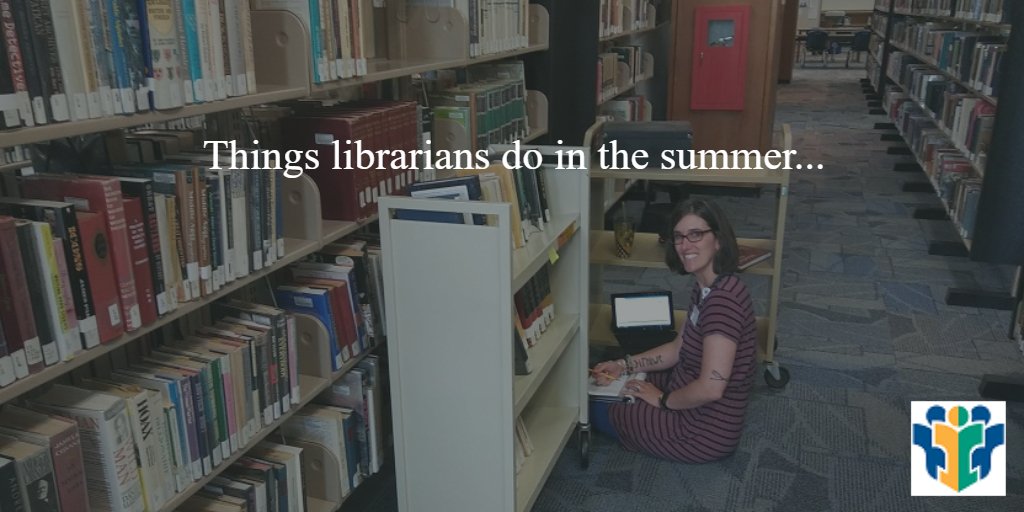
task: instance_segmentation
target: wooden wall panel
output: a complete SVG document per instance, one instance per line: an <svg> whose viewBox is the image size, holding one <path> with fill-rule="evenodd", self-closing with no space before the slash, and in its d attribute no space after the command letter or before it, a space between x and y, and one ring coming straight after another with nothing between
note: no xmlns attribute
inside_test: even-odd
<svg viewBox="0 0 1024 512"><path fill-rule="evenodd" d="M798 0L784 0L785 4L783 10L780 37L779 77L778 83L789 83L792 79L795 62L796 51L797 45L795 40L797 31L797 25L799 9L799 4Z"/></svg>
<svg viewBox="0 0 1024 512"><path fill-rule="evenodd" d="M674 40L672 51L668 118L672 120L688 120L693 124L695 149L757 149L766 150L770 149L774 112L780 38L778 34L782 10L782 0L675 0L672 7ZM693 111L689 109L690 101L693 38L694 30L694 7L699 5L750 5L752 9L750 22L748 71L748 86L745 92L745 110L736 112L718 111Z"/></svg>

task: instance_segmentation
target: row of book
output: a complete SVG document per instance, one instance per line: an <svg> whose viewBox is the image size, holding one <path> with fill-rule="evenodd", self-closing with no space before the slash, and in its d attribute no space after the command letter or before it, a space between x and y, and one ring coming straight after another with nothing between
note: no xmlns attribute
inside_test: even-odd
<svg viewBox="0 0 1024 512"><path fill-rule="evenodd" d="M890 62L899 67L900 84L912 100L919 101L955 146L961 150L970 160L975 161L980 168L984 167L995 121L996 107L987 101L972 94L956 83L926 64L918 64L915 58L902 52L894 52L890 57Z"/></svg>
<svg viewBox="0 0 1024 512"><path fill-rule="evenodd" d="M178 510L205 512L291 512L307 510L307 459L310 455L303 448L270 441L262 441L208 483L185 500Z"/></svg>
<svg viewBox="0 0 1024 512"><path fill-rule="evenodd" d="M316 183L327 199L320 202L323 219L353 221L371 218L377 214L377 203L380 196L400 194L419 178L419 170L425 167L407 160L413 151L420 149L419 107L416 102L366 100L355 102L309 101L293 105L294 113L282 118L276 124L287 149L300 151L317 150L320 154L315 166L306 166L305 171Z"/></svg>
<svg viewBox="0 0 1024 512"><path fill-rule="evenodd" d="M495 162L486 168L451 171L438 171L438 179L418 184L424 192L413 197L437 197L509 203L511 207L511 220L512 244L513 248L523 248L535 234L545 230L545 226L551 223L552 219L547 185L544 172L525 168L516 170L509 169L499 162ZM493 222L493 218L476 219L476 224L485 224ZM441 195L430 193L428 189L441 190ZM460 218L454 222L464 222Z"/></svg>
<svg viewBox="0 0 1024 512"><path fill-rule="evenodd" d="M528 136L528 120L524 63L520 60L510 62L472 66L465 71L464 82L441 88L430 94L428 100L432 113L432 149L452 151L467 150L474 152L485 150L492 144L509 144Z"/></svg>
<svg viewBox="0 0 1024 512"><path fill-rule="evenodd" d="M156 165L121 164L105 171L111 175L71 174L33 174L16 178L17 197L0 197L0 215L5 215L0 232L1 251L0 272L5 279L0 286L0 322L3 326L7 354L15 357L16 378L22 378L150 324L187 302L207 297L232 282L273 263L285 254L279 191L281 177L270 172L209 169L210 154L163 154L168 160ZM167 151L166 142L176 137L139 135L137 141L151 152Z"/></svg>
<svg viewBox="0 0 1024 512"><path fill-rule="evenodd" d="M982 181L971 162L960 149L956 147L944 131L936 127L932 116L922 110L918 104L903 93L893 91L886 94L885 101L889 108L890 116L899 128L911 150L915 154L932 183L938 196L943 202L961 237L971 239L973 235Z"/></svg>
<svg viewBox="0 0 1024 512"><path fill-rule="evenodd" d="M309 36L310 62L313 83L318 84L368 74L367 61L376 57L375 13L378 2L369 0L305 0L301 1L279 0L251 0L252 10L280 10L292 12L305 27Z"/></svg>
<svg viewBox="0 0 1024 512"><path fill-rule="evenodd" d="M958 31L945 24L931 23L896 22L893 29L893 40L915 52L933 66L952 75L965 84L983 94L991 96L998 96L999 78L1007 47L1003 37L986 33Z"/></svg>
<svg viewBox="0 0 1024 512"><path fill-rule="evenodd" d="M599 37L607 37L626 32L653 27L655 23L655 8L651 0L601 0L599 26Z"/></svg>
<svg viewBox="0 0 1024 512"><path fill-rule="evenodd" d="M0 166L4 166L9 164L24 163L28 166L31 166L31 155L27 146L16 145L0 149Z"/></svg>
<svg viewBox="0 0 1024 512"><path fill-rule="evenodd" d="M226 0L214 3L170 0L131 2L107 0L69 1L63 0L2 0L4 53L0 60L0 129L99 118L219 100L254 93L256 89L249 2L242 0Z"/></svg>
<svg viewBox="0 0 1024 512"><path fill-rule="evenodd" d="M644 62L644 47L639 45L612 47L597 56L597 96L599 105L610 100L633 85L654 75L652 69L647 69ZM626 72L620 68L619 63L625 64Z"/></svg>
<svg viewBox="0 0 1024 512"><path fill-rule="evenodd" d="M516 375L526 375L532 373L533 369L529 361L529 349L536 346L555 318L556 312L551 287L551 264L546 263L543 267L536 272L523 286L513 294L513 340L515 352Z"/></svg>
<svg viewBox="0 0 1024 512"><path fill-rule="evenodd" d="M370 350L380 338L385 326L382 321L383 299L381 291L383 287L379 247L367 249L366 241L352 239L327 245L311 256L309 260L291 265L287 268L288 278L274 288L274 294L277 304L288 311L310 315L318 319L326 327L331 356L331 370L338 371L347 362Z"/></svg>
<svg viewBox="0 0 1024 512"><path fill-rule="evenodd" d="M213 304L215 321L183 339L173 339L155 345L139 344L131 355L122 352L104 377L77 378L74 386L57 384L30 398L27 407L77 423L82 453L76 458L89 464L89 472L75 469L75 454L54 453L55 483L61 506L51 510L157 510L251 442L261 431L300 401L294 318L283 310L260 304L231 300ZM47 424L48 419L25 417L20 424ZM4 413L4 423L18 417Z"/></svg>
<svg viewBox="0 0 1024 512"><path fill-rule="evenodd" d="M966 20L999 23L1004 20L1003 15L1006 0L895 0L895 12L903 14L950 17Z"/></svg>
<svg viewBox="0 0 1024 512"><path fill-rule="evenodd" d="M307 494L340 500L346 497L370 476L379 472L384 460L385 434L383 412L384 378L378 356L368 355L315 398L312 403L295 412L281 427L280 432L286 444L301 446L311 444L322 447L331 457L321 464L334 464L337 468L338 481L315 481L307 478ZM323 471L327 476L335 472Z"/></svg>
<svg viewBox="0 0 1024 512"><path fill-rule="evenodd" d="M640 95L635 95L605 102L600 109L600 115L605 116L608 121L642 121L647 119L649 115L646 96Z"/></svg>

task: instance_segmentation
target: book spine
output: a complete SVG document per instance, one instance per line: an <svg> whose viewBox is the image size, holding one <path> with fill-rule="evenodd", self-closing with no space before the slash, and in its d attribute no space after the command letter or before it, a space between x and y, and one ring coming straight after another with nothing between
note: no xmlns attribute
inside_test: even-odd
<svg viewBox="0 0 1024 512"><path fill-rule="evenodd" d="M88 98L91 84L85 69L92 67L86 61L85 56L89 43L83 40L84 32L80 31L80 23L76 13L76 4L78 0L52 0L48 2L53 42L51 53L51 78L59 79L64 88L69 118L73 120L81 120L88 119L90 115ZM51 99L55 113L59 110L59 106L55 100ZM56 70L52 69L53 63L57 63ZM55 73L62 75L56 78Z"/></svg>
<svg viewBox="0 0 1024 512"><path fill-rule="evenodd" d="M52 14L49 4L51 0L30 0L30 14L34 21L33 31L36 35L37 55L43 57L40 67L41 79L47 83L49 109L54 121L71 121L71 115L66 88L64 74L59 56ZM46 68L41 67L44 61Z"/></svg>
<svg viewBox="0 0 1024 512"><path fill-rule="evenodd" d="M24 356L29 373L36 373L47 366L45 359L56 362L56 347L53 342L53 333L46 316L47 312L45 303L42 296L42 285L39 267L39 259L34 250L35 245L32 225L28 221L16 222L18 247L21 252L21 260L23 264L26 294L31 306L30 311L32 315L27 320L35 325L35 330L37 337L26 342L24 346ZM44 359L44 351L49 357ZM18 359L15 363L17 368Z"/></svg>
<svg viewBox="0 0 1024 512"><path fill-rule="evenodd" d="M219 31L219 44L220 52L218 55L218 61L222 69L224 89L224 93L228 97L236 96L235 87L235 79L234 74L236 69L232 66L230 37L229 39L228 7L225 0L217 0L217 16ZM231 20L230 24L234 29L237 17ZM233 0L229 0L233 5Z"/></svg>
<svg viewBox="0 0 1024 512"><path fill-rule="evenodd" d="M52 235L48 224L41 222L31 222L33 246L37 266L39 290L38 299L43 306L39 308L45 313L45 320L49 325L52 345L42 344L44 360L47 366L71 359L75 353L74 348L78 341L76 332L74 340L69 340L69 331L60 289L60 278L53 250Z"/></svg>
<svg viewBox="0 0 1024 512"><path fill-rule="evenodd" d="M138 0L124 0L122 7L123 22L119 25L119 32L124 45L124 52L131 90L134 111L145 112L152 109L149 80L147 74L147 58L151 58L148 47L148 19L146 18L145 3Z"/></svg>
<svg viewBox="0 0 1024 512"><path fill-rule="evenodd" d="M17 98L23 125L30 127L36 125L36 119L33 112L32 97L29 86L29 74L26 63L26 58L30 49L23 49L19 39L14 12L10 0L0 0L0 23L2 27L8 65Z"/></svg>
<svg viewBox="0 0 1024 512"><path fill-rule="evenodd" d="M85 97L88 118L98 118L104 115L101 102L99 87L97 64L93 50L93 43L90 26L90 12L88 0L72 0L69 6L72 22L74 26L58 24L55 28L62 43L60 47L64 52L69 45L71 53L68 58L81 64L81 70L72 67L72 73L81 73L82 87ZM63 19L55 11L54 15L55 21ZM62 54L61 61L63 65L65 59ZM58 4L54 3L52 8L56 9Z"/></svg>
<svg viewBox="0 0 1024 512"><path fill-rule="evenodd" d="M251 6L249 1L245 0L238 1L240 12L239 16L242 26L242 32L241 36L244 46L245 91L243 94L253 94L257 92L255 73L255 61L253 41L254 37L251 22Z"/></svg>
<svg viewBox="0 0 1024 512"><path fill-rule="evenodd" d="M3 19L0 17L0 128L13 128L20 127L22 123L19 114L19 101L8 61L6 47L6 43L3 38L3 31L2 27Z"/></svg>
<svg viewBox="0 0 1024 512"><path fill-rule="evenodd" d="M0 459L0 509L7 511L22 511L27 509L25 505L18 481L15 461L11 459Z"/></svg>
<svg viewBox="0 0 1024 512"><path fill-rule="evenodd" d="M182 75L183 69L179 44L179 35L183 35L183 30L179 23L181 3L170 0L140 0L140 11L144 5L147 20L144 41L147 50L146 54L153 109L168 109L184 105Z"/></svg>
<svg viewBox="0 0 1024 512"><path fill-rule="evenodd" d="M213 100L205 94L205 77L201 58L200 37L198 26L196 3L205 0L181 0L182 15L184 30L184 37L188 67L189 76L191 77L193 102L198 103ZM186 90L186 102L189 94Z"/></svg>
<svg viewBox="0 0 1024 512"><path fill-rule="evenodd" d="M124 28L125 20L124 7L121 0L104 0L106 12L106 31L110 46L114 73L114 83L116 87L115 96L115 110L120 107L122 113L128 114L135 112L135 102L134 89L129 69L127 53L125 45L126 33Z"/></svg>
<svg viewBox="0 0 1024 512"><path fill-rule="evenodd" d="M141 202L144 225L143 234L145 238L150 267L150 276L153 291L156 301L157 314L162 316L172 310L168 297L164 267L163 245L161 241L161 223L157 211L157 196L154 191L152 181L147 181L138 186L132 185L122 182L122 189L125 197L137 197Z"/></svg>
<svg viewBox="0 0 1024 512"><path fill-rule="evenodd" d="M87 512L89 501L87 489L81 439L77 425L74 425L50 439L50 452L52 457L55 479L61 512Z"/></svg>
<svg viewBox="0 0 1024 512"><path fill-rule="evenodd" d="M158 315L158 311L153 279L152 263L149 257L149 251L147 246L146 219L143 213L141 202L138 197L127 197L122 202L124 211L130 251L130 260L138 305L140 321L141 325L147 325L155 321Z"/></svg>
<svg viewBox="0 0 1024 512"><path fill-rule="evenodd" d="M48 100L50 93L48 75L49 62L45 50L45 43L41 40L40 35L34 31L32 5L28 2L17 2L13 4L18 36L26 72L33 112L37 124L44 124L51 123L54 119Z"/></svg>
<svg viewBox="0 0 1024 512"><path fill-rule="evenodd" d="M210 207L208 199L206 179L197 172L193 178L194 194L196 209L194 220L194 230L196 234L196 246L198 258L199 279L201 296L211 295L214 291L213 286L210 244L211 237L209 220L210 214Z"/></svg>
<svg viewBox="0 0 1024 512"><path fill-rule="evenodd" d="M64 348L61 353L62 359L66 361L72 358L84 349L81 338L74 303L71 294L71 286L66 259L61 244L61 239L50 237L48 243L43 243L47 253L47 258L53 260L51 265L56 271L53 276L53 285L57 306L61 308L58 319L64 335ZM48 228L47 224L41 223Z"/></svg>
<svg viewBox="0 0 1024 512"><path fill-rule="evenodd" d="M38 347L38 339L33 319L35 315L32 311L18 243L18 238L14 220L10 217L0 218L0 317L6 343L6 350L0 360L0 385L7 385L15 379L26 377L30 372L27 360L25 347Z"/></svg>
<svg viewBox="0 0 1024 512"><path fill-rule="evenodd" d="M122 108L117 89L113 56L113 51L107 51L110 47L110 36L106 28L105 17L109 14L104 0L82 0L88 4L89 23L92 45L92 50L95 57L100 103L103 116L107 117L122 113Z"/></svg>

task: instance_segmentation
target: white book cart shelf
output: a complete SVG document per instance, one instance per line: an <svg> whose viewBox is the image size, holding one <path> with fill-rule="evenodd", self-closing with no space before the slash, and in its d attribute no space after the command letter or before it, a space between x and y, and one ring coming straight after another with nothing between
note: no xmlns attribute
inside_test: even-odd
<svg viewBox="0 0 1024 512"><path fill-rule="evenodd" d="M511 203L382 197L379 207L389 353L398 505L402 512L452 510L525 511L531 508L555 463L574 432L589 432L587 409L587 322L589 221L584 205L588 204L589 170L558 170L552 166L541 168L552 220L531 233L524 247L513 247ZM526 375L515 375L513 294L544 268L549 272L555 318L527 353L532 372ZM394 218L402 209L487 215L488 225L444 223ZM516 423L521 416L534 450L516 470ZM526 146L550 154L568 147ZM585 465L587 442L580 447Z"/></svg>

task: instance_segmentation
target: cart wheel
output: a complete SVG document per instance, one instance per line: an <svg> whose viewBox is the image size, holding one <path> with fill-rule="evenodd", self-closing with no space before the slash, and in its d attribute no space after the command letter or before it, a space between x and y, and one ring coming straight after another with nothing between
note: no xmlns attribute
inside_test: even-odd
<svg viewBox="0 0 1024 512"><path fill-rule="evenodd" d="M585 470L589 468L590 429L589 431L589 426L585 426L581 425L579 433L581 464L581 468Z"/></svg>
<svg viewBox="0 0 1024 512"><path fill-rule="evenodd" d="M772 388L779 389L784 388L790 380L790 376L788 370L784 367L779 366L777 369L779 375L777 379L773 374L770 368L765 370L764 374L767 385Z"/></svg>

